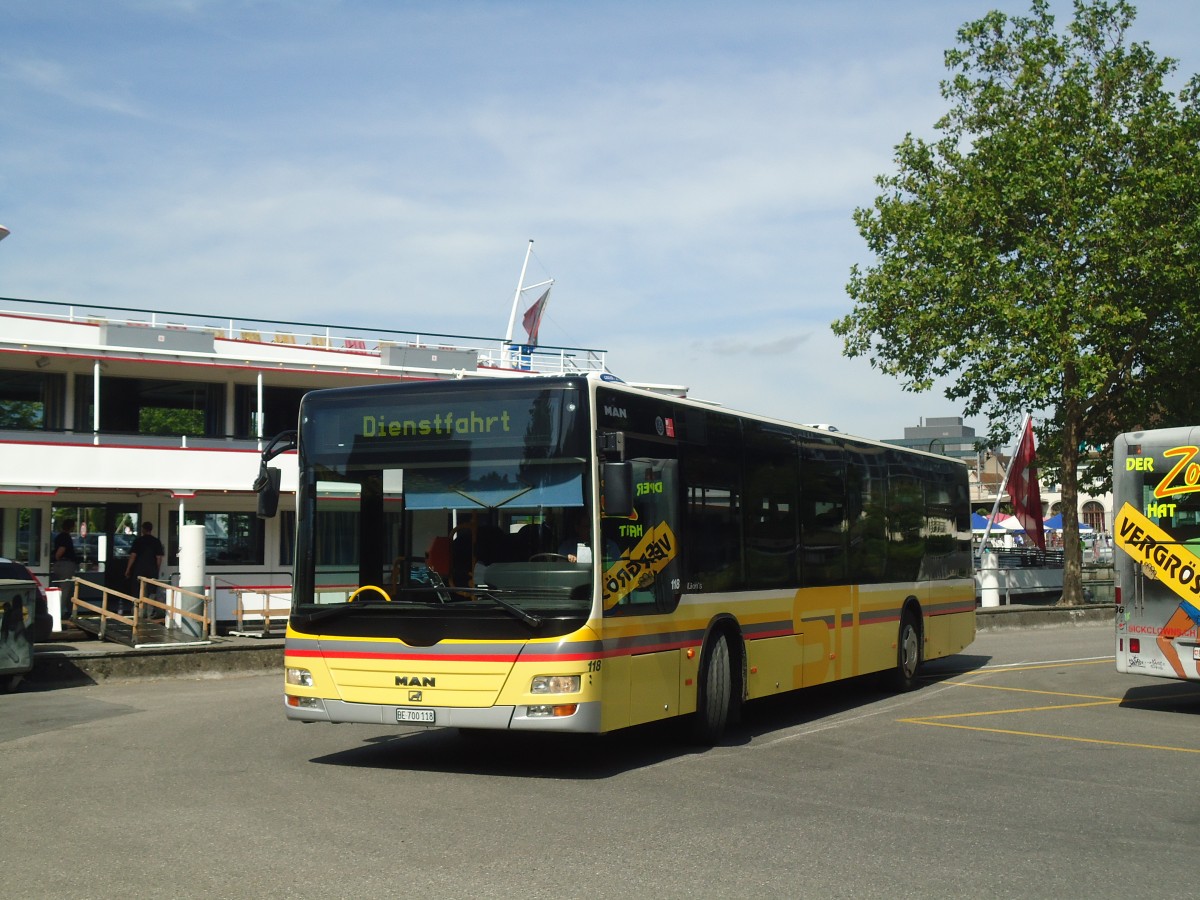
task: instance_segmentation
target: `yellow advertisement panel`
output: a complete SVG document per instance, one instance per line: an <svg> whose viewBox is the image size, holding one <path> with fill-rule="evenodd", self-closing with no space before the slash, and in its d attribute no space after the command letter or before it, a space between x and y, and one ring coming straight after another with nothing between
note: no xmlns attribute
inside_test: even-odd
<svg viewBox="0 0 1200 900"><path fill-rule="evenodd" d="M1118 513L1113 527L1116 544L1142 566L1149 576L1156 578L1187 602L1192 603L1200 594L1200 559L1127 502Z"/></svg>
<svg viewBox="0 0 1200 900"><path fill-rule="evenodd" d="M666 521L648 529L632 551L627 551L604 572L602 582L604 610L610 609L632 591L639 588L646 589L653 583L654 577L671 563L677 555L676 538Z"/></svg>

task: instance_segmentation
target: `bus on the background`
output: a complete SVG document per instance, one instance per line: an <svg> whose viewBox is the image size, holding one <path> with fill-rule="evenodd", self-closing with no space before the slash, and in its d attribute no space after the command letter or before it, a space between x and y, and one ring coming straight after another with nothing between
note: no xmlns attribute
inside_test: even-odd
<svg viewBox="0 0 1200 900"><path fill-rule="evenodd" d="M623 385L609 375L409 383L311 392L302 401L298 434L298 496L293 595L285 646L285 711L294 720L599 733L673 717L688 717L697 740L715 741L748 700L869 673L886 673L899 688L911 688L921 661L962 651L975 637L975 605L966 467L951 458L743 414ZM261 514L269 516L280 473L266 463L293 443L282 435L265 450L259 481Z"/></svg>
<svg viewBox="0 0 1200 900"><path fill-rule="evenodd" d="M1200 434L1200 427L1188 426L1119 434L1115 441L1113 471L1116 602L1116 668L1122 672L1200 681Z"/></svg>

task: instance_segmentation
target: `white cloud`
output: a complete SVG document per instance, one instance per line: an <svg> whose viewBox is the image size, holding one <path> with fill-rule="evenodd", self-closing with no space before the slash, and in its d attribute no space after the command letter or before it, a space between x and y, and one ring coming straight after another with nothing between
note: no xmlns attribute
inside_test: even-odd
<svg viewBox="0 0 1200 900"><path fill-rule="evenodd" d="M11 83L9 89L24 90L65 101L69 104L80 108L131 117L141 117L143 113L128 92L111 86L106 89L97 88L97 77L83 68L70 67L53 59L17 56L0 63L0 80Z"/></svg>
<svg viewBox="0 0 1200 900"><path fill-rule="evenodd" d="M750 3L741 6L619 3L303 4L201 2L106 4L102 13L50 0L10 12L0 39L0 219L14 231L0 250L0 295L479 335L502 334L527 239L536 238L533 279L557 278L542 341L608 349L614 370L632 380L687 383L698 396L787 418L828 422L872 436L894 436L923 416L957 414L939 394L912 396L861 360L845 360L828 323L850 310L844 287L851 265L866 254L850 215L875 195L874 177L891 167L892 148L908 130L927 135L941 111L942 56L960 25L996 6L995 0L920 0L906 4L854 2ZM1181 1L1148 5L1137 37L1183 58L1182 70L1195 71L1199 7Z"/></svg>

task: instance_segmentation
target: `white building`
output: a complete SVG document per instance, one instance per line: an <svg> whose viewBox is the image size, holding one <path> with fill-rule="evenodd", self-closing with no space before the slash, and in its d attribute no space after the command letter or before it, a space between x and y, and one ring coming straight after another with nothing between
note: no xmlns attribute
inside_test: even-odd
<svg viewBox="0 0 1200 900"><path fill-rule="evenodd" d="M301 395L311 389L410 379L527 377L536 374L605 371L604 352L577 348L523 348L495 340L24 301L0 301L0 555L27 562L39 576L48 581L54 532L62 520L74 520L73 538L82 559L80 577L135 594L123 578L128 548L141 523L150 521L167 549L163 578L177 575L179 524L203 524L206 530L206 576L214 587L217 622L232 620L235 587L289 585L296 471L282 456L284 494L278 518L259 520L251 486L258 472L260 450L276 433L295 428Z"/></svg>

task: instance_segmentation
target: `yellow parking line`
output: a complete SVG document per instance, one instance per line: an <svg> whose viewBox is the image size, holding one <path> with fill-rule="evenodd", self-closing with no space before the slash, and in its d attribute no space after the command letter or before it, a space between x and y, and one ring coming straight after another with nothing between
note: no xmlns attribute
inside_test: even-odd
<svg viewBox="0 0 1200 900"><path fill-rule="evenodd" d="M963 687L1075 699L1081 702L969 712L899 719L902 723L924 725L999 734L1040 738L1117 747L1200 754L1200 748L1173 746L1090 738L956 723L947 720L965 719L1001 715L1109 706L1123 702L1123 698L1040 690L957 680L944 683L948 686ZM1003 668L975 669L960 676L978 677L1004 672L1016 672L1070 666L1093 665L1112 661L1113 656L1100 659L1041 663ZM1140 702L1152 702L1154 698L1145 698Z"/></svg>
<svg viewBox="0 0 1200 900"><path fill-rule="evenodd" d="M1069 697L1083 699L1119 702L1120 698L1115 698L1103 696L1039 690L1023 688L964 682L945 682L950 685L996 691L1004 691L1053 696Z"/></svg>
<svg viewBox="0 0 1200 900"><path fill-rule="evenodd" d="M1084 660L1067 660L1009 666L983 667L962 673L964 675L979 675L1009 672L1017 672L1051 668L1059 668L1075 666L1088 666L1115 662L1115 656L1102 657Z"/></svg>
<svg viewBox="0 0 1200 900"><path fill-rule="evenodd" d="M1101 700L1079 703L1005 709L919 717L897 720L903 722L911 722L921 724L936 724L939 720L988 716L1033 712L1062 710L1115 704L1121 701L1107 698Z"/></svg>
<svg viewBox="0 0 1200 900"><path fill-rule="evenodd" d="M1120 747L1200 754L1200 748L1193 748L1126 742L1024 731L980 727L917 719L902 720L910 723L993 733L1034 737Z"/></svg>

